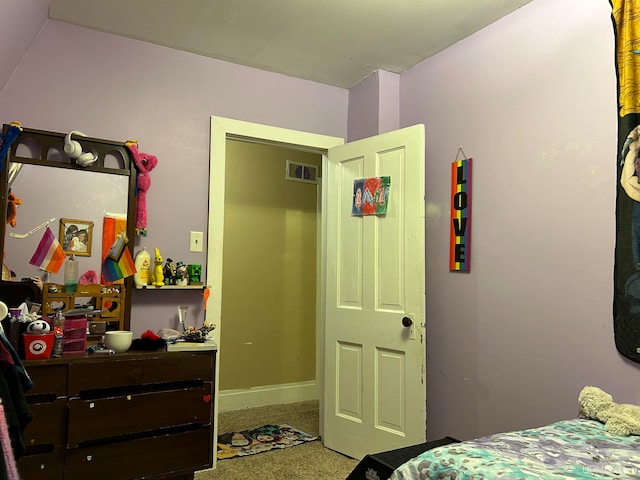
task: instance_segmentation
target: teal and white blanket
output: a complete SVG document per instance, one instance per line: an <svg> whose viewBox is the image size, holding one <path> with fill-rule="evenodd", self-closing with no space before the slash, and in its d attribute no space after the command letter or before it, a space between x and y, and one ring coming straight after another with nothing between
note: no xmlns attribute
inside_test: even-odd
<svg viewBox="0 0 640 480"><path fill-rule="evenodd" d="M419 480L440 479L444 480L535 479L640 479L640 436L617 436L606 432L603 424L592 420L574 419L559 422L538 428L491 435L474 440L445 445L425 452L396 469L389 480Z"/></svg>

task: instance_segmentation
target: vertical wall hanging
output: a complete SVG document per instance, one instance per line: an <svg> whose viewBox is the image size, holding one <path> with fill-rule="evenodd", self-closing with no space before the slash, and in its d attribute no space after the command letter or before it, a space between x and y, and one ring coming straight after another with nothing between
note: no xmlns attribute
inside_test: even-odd
<svg viewBox="0 0 640 480"><path fill-rule="evenodd" d="M456 158L451 167L451 203L450 226L450 250L449 267L450 271L470 272L471 238L471 192L472 158L467 158L461 146L457 153ZM463 158L458 160L461 153Z"/></svg>
<svg viewBox="0 0 640 480"><path fill-rule="evenodd" d="M640 160L640 104L637 97L640 87L640 3L621 0L611 0L613 27L614 27L618 93L618 127L617 154L612 156L612 165L615 161L619 180L616 193L616 242L615 249L613 317L615 345L620 354L633 361L640 362Z"/></svg>

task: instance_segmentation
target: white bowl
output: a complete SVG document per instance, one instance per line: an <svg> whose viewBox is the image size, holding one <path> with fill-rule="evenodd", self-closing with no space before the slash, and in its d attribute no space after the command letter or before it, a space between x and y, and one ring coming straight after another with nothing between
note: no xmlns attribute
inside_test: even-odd
<svg viewBox="0 0 640 480"><path fill-rule="evenodd" d="M117 353L126 352L131 346L133 337L131 331L106 331L105 334L105 346L109 349L113 349Z"/></svg>

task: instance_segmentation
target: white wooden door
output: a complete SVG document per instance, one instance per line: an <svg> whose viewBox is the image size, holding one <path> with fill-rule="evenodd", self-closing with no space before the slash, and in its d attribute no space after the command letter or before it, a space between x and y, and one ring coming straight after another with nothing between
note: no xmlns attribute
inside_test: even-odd
<svg viewBox="0 0 640 480"><path fill-rule="evenodd" d="M424 442L426 435L425 341L424 336L425 309L424 178L424 125L417 125L370 138L331 148L328 154L326 226L327 234L325 332L324 426L323 433L325 446L358 459L369 453L375 453ZM351 215L354 179L389 176L391 180L387 214L378 216L355 216Z"/></svg>

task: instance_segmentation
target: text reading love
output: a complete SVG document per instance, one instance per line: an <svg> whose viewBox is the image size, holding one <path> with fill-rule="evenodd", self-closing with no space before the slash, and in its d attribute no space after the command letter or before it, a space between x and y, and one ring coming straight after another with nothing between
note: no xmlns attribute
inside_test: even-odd
<svg viewBox="0 0 640 480"><path fill-rule="evenodd" d="M471 215L471 188L472 158L458 160L452 163L451 176L451 206L450 229L450 254L449 265L450 271L470 271L470 265Z"/></svg>

